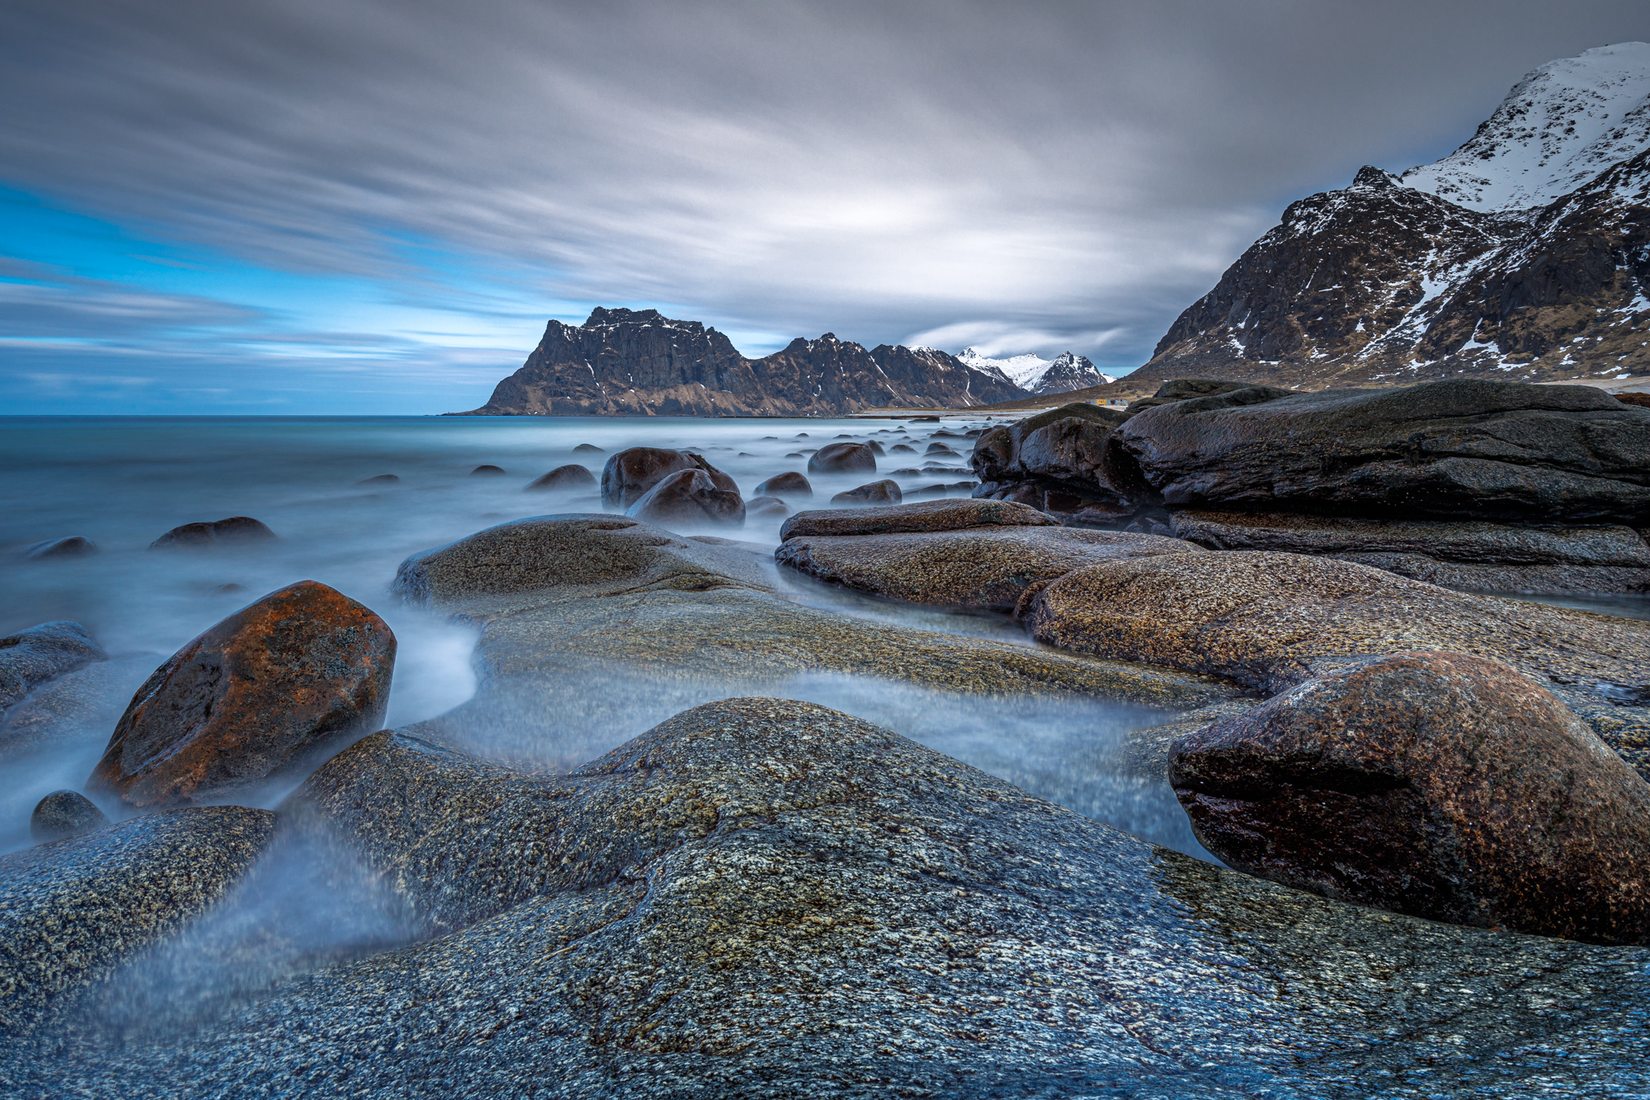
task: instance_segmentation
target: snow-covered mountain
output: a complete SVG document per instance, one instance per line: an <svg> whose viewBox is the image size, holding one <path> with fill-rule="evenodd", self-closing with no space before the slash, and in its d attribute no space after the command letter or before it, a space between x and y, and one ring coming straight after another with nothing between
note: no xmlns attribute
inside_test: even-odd
<svg viewBox="0 0 1650 1100"><path fill-rule="evenodd" d="M1472 375L1533 380L1650 373L1650 45L1627 42L1555 61L1524 77L1470 140L1442 160L1397 175L1369 166L1359 171L1351 186L1301 199L1287 209L1280 224L1247 250L1209 293L1186 310L1159 343L1151 361L1130 377L1146 383L1171 377L1223 377L1304 386Z"/></svg>
<svg viewBox="0 0 1650 1100"><path fill-rule="evenodd" d="M1049 360L1033 354L1022 354L1005 358L987 357L972 347L967 347L957 356L958 360L970 368L993 377L1002 379L1034 395L1068 392L1110 382L1114 379L1099 372L1088 358L1067 351Z"/></svg>

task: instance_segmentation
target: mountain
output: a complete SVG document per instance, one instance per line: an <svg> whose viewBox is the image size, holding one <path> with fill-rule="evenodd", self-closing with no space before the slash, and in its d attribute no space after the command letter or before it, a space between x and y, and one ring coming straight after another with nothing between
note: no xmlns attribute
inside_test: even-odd
<svg viewBox="0 0 1650 1100"><path fill-rule="evenodd" d="M1089 359L1067 351L1049 361L1031 353L1001 359L989 358L970 346L956 357L960 362L974 370L1004 379L1029 394L1038 395L1068 392L1113 381L1111 377L1100 373Z"/></svg>
<svg viewBox="0 0 1650 1100"><path fill-rule="evenodd" d="M1231 378L1304 387L1470 376L1536 380L1614 376L1650 372L1650 44L1626 42L1550 63L1523 78L1468 142L1442 160L1395 175L1373 167L1361 168L1350 187L1311 196L1288 206L1280 223L1247 250L1209 293L1184 311L1129 382L1144 385L1175 377Z"/></svg>
<svg viewBox="0 0 1650 1100"><path fill-rule="evenodd" d="M970 407L1026 396L1011 382L969 368L955 357L932 349L885 345L870 349L828 333L814 340L796 339L780 351L759 359L745 359L723 334L698 322L673 320L656 311L598 308L579 327L552 320L524 366L498 384L487 404L471 412L477 415L689 415L694 416L791 415L836 415L879 407Z"/></svg>

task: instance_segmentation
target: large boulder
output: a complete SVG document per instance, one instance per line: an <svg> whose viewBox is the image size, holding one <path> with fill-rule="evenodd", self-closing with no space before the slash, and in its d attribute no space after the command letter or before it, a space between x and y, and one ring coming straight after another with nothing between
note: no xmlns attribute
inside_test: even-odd
<svg viewBox="0 0 1650 1100"><path fill-rule="evenodd" d="M1613 943L1650 943L1650 786L1545 689L1499 662L1434 651L1368 659L1308 682L1265 704L1182 739L1171 752L1169 776L1203 844L1233 867L1324 895L1447 921Z"/></svg>
<svg viewBox="0 0 1650 1100"><path fill-rule="evenodd" d="M1042 801L881 728L819 706L767 699L735 699L684 712L568 777L512 773L396 736L371 737L321 769L291 804L294 825L338 837L442 936L280 983L238 1011L185 1026L101 1033L95 1019L24 1044L0 1044L0 1079L17 1095L287 1095L304 1093L601 1096L1173 1096L1510 1095L1528 1091L1533 1065L1552 1094L1633 1095L1642 1083L1650 952L1443 925L1347 905L1166 852Z"/></svg>
<svg viewBox="0 0 1650 1100"><path fill-rule="evenodd" d="M174 527L152 542L149 549L203 549L224 546L242 546L275 540L276 536L268 526L255 518L244 516L234 516L214 521L197 521Z"/></svg>
<svg viewBox="0 0 1650 1100"><path fill-rule="evenodd" d="M380 725L391 684L396 642L387 624L366 607L319 582L304 581L276 591L228 617L183 647L149 677L122 717L88 782L134 806L157 806L218 799L305 764Z"/></svg>
<svg viewBox="0 0 1650 1100"><path fill-rule="evenodd" d="M667 476L681 471L696 470L703 471L717 490L738 493L734 480L695 452L645 447L632 447L615 453L606 461L601 478L601 494L604 507L617 510L627 509Z"/></svg>
<svg viewBox="0 0 1650 1100"><path fill-rule="evenodd" d="M788 471L773 476L760 483L754 492L759 496L774 496L788 500L798 500L811 499L814 495L811 483L805 475L794 471Z"/></svg>
<svg viewBox="0 0 1650 1100"><path fill-rule="evenodd" d="M853 442L830 443L816 451L808 460L808 473L847 473L876 471L876 453L866 444Z"/></svg>
<svg viewBox="0 0 1650 1100"><path fill-rule="evenodd" d="M1124 412L1079 401L1030 416L1010 425L990 428L977 438L970 463L981 484L975 495L1017 501L1082 522L1117 519L1135 510L1143 496L1125 463L1121 465L1109 442L1114 429L1124 420Z"/></svg>
<svg viewBox="0 0 1650 1100"><path fill-rule="evenodd" d="M267 811L227 806L176 809L135 818L82 835L0 857L0 1035L15 1036L36 1026L69 995L111 972L116 965L209 908L246 872L270 839L275 816Z"/></svg>
<svg viewBox="0 0 1650 1100"><path fill-rule="evenodd" d="M1650 622L1458 592L1350 562L1281 553L1236 551L1126 558L1081 568L1048 584L1030 600L1024 620L1035 639L1071 651L1218 676L1262 695L1282 692L1349 658L1381 656L1403 650L1437 649L1501 660L1550 687L1643 773L1650 769Z"/></svg>
<svg viewBox="0 0 1650 1100"><path fill-rule="evenodd" d="M628 516L647 522L664 525L739 524L745 520L745 505L737 489L721 488L716 480L704 469L685 469L666 475L626 509Z"/></svg>
<svg viewBox="0 0 1650 1100"><path fill-rule="evenodd" d="M1650 411L1626 406L1598 388L1457 379L1398 388L1279 394L1258 389L1173 401L1132 415L1116 430L1115 441L1170 508L1222 508L1414 518L1487 519L1525 523L1601 522L1643 525L1650 512ZM1237 401L1245 393L1261 399Z"/></svg>
<svg viewBox="0 0 1650 1100"><path fill-rule="evenodd" d="M106 654L78 622L55 621L38 625L0 639L0 716L42 684L89 663L106 659Z"/></svg>

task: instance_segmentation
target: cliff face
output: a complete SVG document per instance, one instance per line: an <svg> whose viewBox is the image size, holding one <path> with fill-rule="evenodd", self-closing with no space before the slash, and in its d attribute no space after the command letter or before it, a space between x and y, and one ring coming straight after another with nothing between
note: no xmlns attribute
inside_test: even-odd
<svg viewBox="0 0 1650 1100"><path fill-rule="evenodd" d="M828 333L815 340L797 339L780 351L759 359L746 359L716 329L663 317L657 310L596 309L580 327L553 321L523 367L499 383L489 401L475 415L837 415L876 407L949 407L981 405L1025 396L1014 384L972 370L945 352L884 344L869 350Z"/></svg>
<svg viewBox="0 0 1650 1100"><path fill-rule="evenodd" d="M1306 387L1466 376L1535 380L1641 374L1650 366L1650 46L1628 43L1553 63L1527 76L1466 145L1441 161L1396 176L1366 166L1349 187L1300 200L1225 273L1216 287L1182 314L1130 382L1146 385L1174 377L1224 378Z"/></svg>

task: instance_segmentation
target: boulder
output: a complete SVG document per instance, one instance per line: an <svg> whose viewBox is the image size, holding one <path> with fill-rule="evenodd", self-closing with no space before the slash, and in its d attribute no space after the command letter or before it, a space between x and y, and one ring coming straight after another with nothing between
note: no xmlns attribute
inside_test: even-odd
<svg viewBox="0 0 1650 1100"><path fill-rule="evenodd" d="M93 831L109 823L106 815L86 797L74 791L60 790L43 797L36 805L30 818L30 831L34 840L41 843L59 840Z"/></svg>
<svg viewBox="0 0 1650 1100"><path fill-rule="evenodd" d="M606 453L604 449L596 445L585 443L581 443L572 449L572 454L580 454L597 455Z"/></svg>
<svg viewBox="0 0 1650 1100"><path fill-rule="evenodd" d="M577 463L562 465L542 475L527 486L527 490L575 490L595 487L598 483L595 475L586 467Z"/></svg>
<svg viewBox="0 0 1650 1100"><path fill-rule="evenodd" d="M831 504L862 505L874 505L897 504L901 502L902 494L898 483L890 479L884 479L835 494L831 499Z"/></svg>
<svg viewBox="0 0 1650 1100"><path fill-rule="evenodd" d="M1058 521L1028 506L1009 502L975 499L906 504L870 511L851 509L802 511L790 518L781 530L781 539L819 535L862 535L930 531L943 531L992 526L1052 526Z"/></svg>
<svg viewBox="0 0 1650 1100"><path fill-rule="evenodd" d="M746 520L770 520L782 518L790 514L791 509L785 501L776 496L756 496L746 503Z"/></svg>
<svg viewBox="0 0 1650 1100"><path fill-rule="evenodd" d="M1617 400L1627 405L1644 408L1650 408L1650 392L1638 391L1628 391L1615 394Z"/></svg>
<svg viewBox="0 0 1650 1100"><path fill-rule="evenodd" d="M0 639L0 716L44 683L92 662L106 659L106 654L78 622L54 621L35 626Z"/></svg>
<svg viewBox="0 0 1650 1100"><path fill-rule="evenodd" d="M1347 659L1380 656L1403 650L1444 650L1500 660L1551 688L1642 773L1650 769L1650 621L1616 618L1563 608L1458 592L1354 563L1282 553L1237 551L1128 558L1078 569L1045 586L1028 604L1024 621L1036 640L1080 653L1214 675L1264 695L1282 692Z"/></svg>
<svg viewBox="0 0 1650 1100"><path fill-rule="evenodd" d="M897 443L887 449L889 454L916 454L917 450L914 446L904 443Z"/></svg>
<svg viewBox="0 0 1650 1100"><path fill-rule="evenodd" d="M1453 379L1397 388L1281 394L1256 388L1170 402L1132 415L1116 431L1115 443L1129 455L1141 475L1171 508L1243 509L1402 518L1484 519L1521 523L1642 523L1650 510L1650 411L1629 407L1595 387Z"/></svg>
<svg viewBox="0 0 1650 1100"><path fill-rule="evenodd" d="M95 552L97 548L95 543L82 536L67 536L35 543L26 549L24 556L27 560L36 561L82 557Z"/></svg>
<svg viewBox="0 0 1650 1100"><path fill-rule="evenodd" d="M851 442L830 443L814 453L808 460L808 472L812 474L827 473L847 473L876 471L877 466L875 453L866 444Z"/></svg>
<svg viewBox="0 0 1650 1100"><path fill-rule="evenodd" d="M1281 514L1185 510L1172 513L1171 525L1174 535L1217 550L1271 550L1327 556L1376 566L1408 577L1466 590L1516 592L1650 592L1650 543L1628 526L1532 526L1479 521L1372 519Z"/></svg>
<svg viewBox="0 0 1650 1100"><path fill-rule="evenodd" d="M930 442L924 452L925 455L936 455L960 457L957 451L944 443L936 442Z"/></svg>
<svg viewBox="0 0 1650 1100"><path fill-rule="evenodd" d="M755 492L759 496L774 496L783 499L811 499L813 495L813 488L806 476L798 472L790 471L770 477L757 486Z"/></svg>
<svg viewBox="0 0 1650 1100"><path fill-rule="evenodd" d="M115 794L129 805L147 807L218 799L304 765L380 725L390 688L396 644L389 627L365 606L318 582L304 581L276 591L228 617L183 647L149 677L121 718L88 783Z"/></svg>
<svg viewBox="0 0 1650 1100"><path fill-rule="evenodd" d="M604 467L601 479L602 504L609 509L627 509L667 476L683 470L700 470L708 475L715 489L727 492L738 492L733 479L707 462L703 457L693 452L645 447L634 447L617 452L610 457Z"/></svg>
<svg viewBox="0 0 1650 1100"><path fill-rule="evenodd" d="M236 516L214 521L192 522L173 528L151 543L150 549L174 548L207 548L221 546L244 545L273 540L277 537L265 524L251 517Z"/></svg>
<svg viewBox="0 0 1650 1100"><path fill-rule="evenodd" d="M1111 432L1124 420L1124 412L1084 403L1073 403L985 431L976 441L970 463L981 483L977 496L1017 500L1063 516L1086 511L1085 519L1125 516L1153 497L1148 488L1136 485L1131 468L1110 445Z"/></svg>
<svg viewBox="0 0 1650 1100"><path fill-rule="evenodd" d="M506 471L502 468L496 465L490 464L482 464L473 468L470 472L470 476L476 476L493 477L505 475Z"/></svg>
<svg viewBox="0 0 1650 1100"><path fill-rule="evenodd" d="M1650 786L1548 691L1499 662L1449 653L1402 653L1356 662L1180 740L1171 751L1169 775L1199 837L1221 860L1244 871L1333 897L1439 920L1610 943L1650 942Z"/></svg>
<svg viewBox="0 0 1650 1100"><path fill-rule="evenodd" d="M358 480L355 484L361 486L376 486L398 484L401 480L398 475L391 473L385 473L368 477Z"/></svg>
<svg viewBox="0 0 1650 1100"><path fill-rule="evenodd" d="M820 580L889 599L981 610L1014 611L1027 593L1075 569L1097 562L1147 554L1194 552L1198 548L1180 540L1144 534L1088 530L1034 524L1002 525L880 534L793 535L775 551L776 562Z"/></svg>
<svg viewBox="0 0 1650 1100"><path fill-rule="evenodd" d="M72 994L110 973L115 966L205 911L244 875L270 839L275 816L267 811L227 806L177 809L131 819L78 837L55 841L0 858L0 1035L15 1038L34 1028Z"/></svg>
<svg viewBox="0 0 1650 1100"><path fill-rule="evenodd" d="M745 506L736 488L723 488L705 469L683 469L664 476L625 510L628 516L647 522L665 525L690 524L741 524L745 518Z"/></svg>

